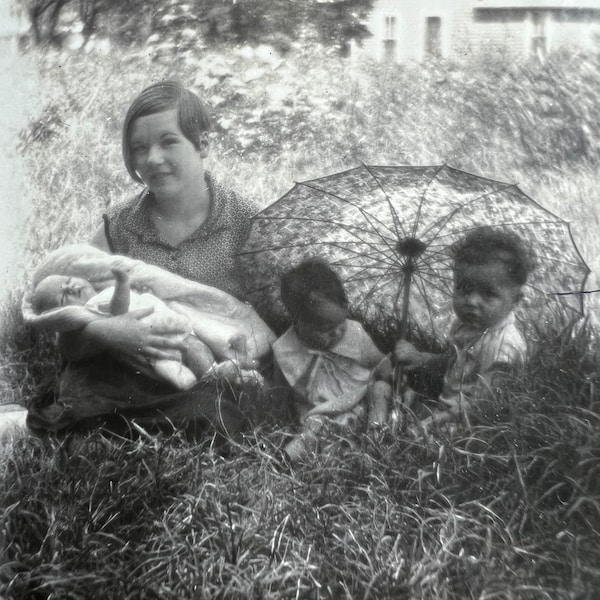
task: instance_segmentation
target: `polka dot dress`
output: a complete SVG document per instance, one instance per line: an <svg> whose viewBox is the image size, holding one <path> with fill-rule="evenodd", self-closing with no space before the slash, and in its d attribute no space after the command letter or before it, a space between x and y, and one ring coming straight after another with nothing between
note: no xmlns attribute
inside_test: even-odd
<svg viewBox="0 0 600 600"><path fill-rule="evenodd" d="M205 177L209 189L211 207L208 219L184 241L174 246L163 238L150 218L152 195L147 189L139 196L115 206L104 216L107 240L113 253L125 255L158 266L188 279L218 288L240 298L242 293L236 255L247 238L251 224L250 219L258 210L257 206L214 181L210 174L206 172Z"/></svg>

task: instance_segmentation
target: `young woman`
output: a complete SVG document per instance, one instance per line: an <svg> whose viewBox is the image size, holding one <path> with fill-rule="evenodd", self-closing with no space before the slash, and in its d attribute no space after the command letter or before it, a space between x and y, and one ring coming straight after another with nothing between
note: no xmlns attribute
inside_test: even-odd
<svg viewBox="0 0 600 600"><path fill-rule="evenodd" d="M175 81L162 81L146 88L132 101L124 121L122 142L125 164L133 180L144 186L144 190L130 201L112 208L104 217L104 223L93 237L92 244L102 249L145 261L192 280L215 287L238 297L241 293L235 258L249 231L251 216L259 209L214 180L204 167L209 147L209 120L207 112L197 96ZM162 418L175 423L200 420L235 433L242 427L243 418L234 406L217 405L208 391L191 390L192 400L184 394L173 395L173 390L115 362L110 355L126 356L133 363L168 358L182 350L179 331L153 328L143 319L150 311L138 310L92 323L75 332L61 334L58 345L60 352L72 363L62 375L56 398L49 404L30 410L29 423L34 428L58 430L83 420L117 412L128 416Z"/></svg>

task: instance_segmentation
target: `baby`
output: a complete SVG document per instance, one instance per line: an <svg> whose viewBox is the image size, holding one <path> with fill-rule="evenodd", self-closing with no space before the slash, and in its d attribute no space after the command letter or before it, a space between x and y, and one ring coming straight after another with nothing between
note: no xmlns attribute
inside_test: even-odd
<svg viewBox="0 0 600 600"><path fill-rule="evenodd" d="M281 298L293 324L273 345L274 361L279 373L292 389L294 403L302 428L301 432L286 445L285 452L292 463L316 445L316 434L328 419L347 426L362 412L361 402L367 395L372 375L376 367L385 360L383 353L377 348L359 322L348 319L348 303L345 291L339 277L325 262L318 259L308 259L284 274L281 281Z"/></svg>
<svg viewBox="0 0 600 600"><path fill-rule="evenodd" d="M514 309L523 296L522 288L534 266L532 254L516 234L487 227L480 227L470 232L452 247L454 283L453 306L456 317L450 332L450 341L454 350L449 361L442 356L419 351L407 341L401 340L396 344L394 355L397 362L408 370L424 367L433 370L445 370L442 390L433 413L419 424L426 432L432 424L453 420L465 415L484 390L495 384L494 379L501 374L525 363L527 347L523 336L516 326Z"/></svg>
<svg viewBox="0 0 600 600"><path fill-rule="evenodd" d="M157 297L149 293L139 294L131 291L127 272L113 267L112 272L115 277L115 285L97 293L91 283L83 278L58 275L51 275L40 281L33 291L32 306L37 315L62 306L82 306L99 318L124 314L133 309L153 308L153 313L144 318L160 319L189 329L190 333L182 336L184 345L181 361L162 359L153 361L151 365L156 374L175 385L178 389L187 389L196 384L199 379L215 373L227 378L230 369L226 366L215 365L213 353L208 346L195 336L188 324L187 319L171 310Z"/></svg>

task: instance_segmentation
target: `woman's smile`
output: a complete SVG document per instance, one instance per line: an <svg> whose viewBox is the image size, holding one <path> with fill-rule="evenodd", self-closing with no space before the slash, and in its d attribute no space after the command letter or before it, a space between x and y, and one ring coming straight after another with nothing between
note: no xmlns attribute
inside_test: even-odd
<svg viewBox="0 0 600 600"><path fill-rule="evenodd" d="M153 184L160 184L166 180L173 173L167 172L155 172L157 173L152 173L149 178L149 182Z"/></svg>

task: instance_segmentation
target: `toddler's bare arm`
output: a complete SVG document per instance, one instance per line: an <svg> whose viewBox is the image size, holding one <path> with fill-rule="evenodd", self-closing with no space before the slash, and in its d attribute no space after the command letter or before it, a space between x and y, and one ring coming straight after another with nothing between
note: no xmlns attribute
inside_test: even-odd
<svg viewBox="0 0 600 600"><path fill-rule="evenodd" d="M448 363L448 357L443 354L430 353L417 350L415 346L402 338L396 344L393 355L397 363L408 370L415 370L421 368L425 368L430 372L436 374L444 374Z"/></svg>

